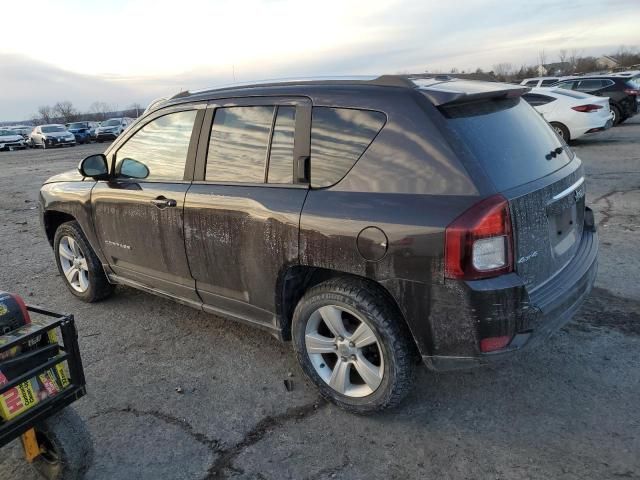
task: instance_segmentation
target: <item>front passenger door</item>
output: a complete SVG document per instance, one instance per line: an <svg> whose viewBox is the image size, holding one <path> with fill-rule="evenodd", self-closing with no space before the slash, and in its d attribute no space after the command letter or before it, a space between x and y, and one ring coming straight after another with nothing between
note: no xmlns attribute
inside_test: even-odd
<svg viewBox="0 0 640 480"><path fill-rule="evenodd" d="M118 280L135 282L134 286L147 287L188 303L200 304L189 269L184 246L183 223L183 206L186 193L191 183L196 147L204 110L189 105L155 114L148 122L116 143L106 156L112 158L115 176L112 180L98 182L91 193L95 229L102 250Z"/></svg>

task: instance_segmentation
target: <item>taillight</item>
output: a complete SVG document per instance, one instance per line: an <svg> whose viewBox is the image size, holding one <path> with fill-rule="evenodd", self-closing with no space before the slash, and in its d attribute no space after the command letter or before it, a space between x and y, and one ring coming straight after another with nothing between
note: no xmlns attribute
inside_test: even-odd
<svg viewBox="0 0 640 480"><path fill-rule="evenodd" d="M497 194L483 200L470 208L451 223L445 230L445 274L446 278L471 280L496 276L513 271L513 245L512 230L507 200L501 195Z"/></svg>
<svg viewBox="0 0 640 480"><path fill-rule="evenodd" d="M640 95L640 89L634 89L626 88L628 89L624 89L624 92L629 95L637 96Z"/></svg>
<svg viewBox="0 0 640 480"><path fill-rule="evenodd" d="M577 106L572 107L573 110L581 112L590 112L598 110L603 108L603 105L588 104L587 105L583 105Z"/></svg>

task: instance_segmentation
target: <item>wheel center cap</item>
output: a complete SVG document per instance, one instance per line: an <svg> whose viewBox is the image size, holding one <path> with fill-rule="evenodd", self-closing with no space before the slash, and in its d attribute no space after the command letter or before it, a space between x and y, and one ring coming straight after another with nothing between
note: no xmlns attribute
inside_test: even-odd
<svg viewBox="0 0 640 480"><path fill-rule="evenodd" d="M338 353L342 356L350 357L352 355L356 353L357 349L358 348L352 347L350 347L348 339L343 341L338 341L337 344Z"/></svg>

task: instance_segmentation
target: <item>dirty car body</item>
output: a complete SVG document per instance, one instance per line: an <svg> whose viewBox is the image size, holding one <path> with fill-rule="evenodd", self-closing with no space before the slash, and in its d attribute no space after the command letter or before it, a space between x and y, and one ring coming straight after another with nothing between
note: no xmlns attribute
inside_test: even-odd
<svg viewBox="0 0 640 480"><path fill-rule="evenodd" d="M427 367L440 371L483 364L541 340L570 319L593 286L597 265L597 236L591 211L585 206L584 170L580 160L520 96L528 90L524 87L455 80L417 80L383 75L379 78L299 81L251 85L184 94L159 103L136 122L105 151L109 174L97 180L73 172L54 177L43 185L40 196L45 230L51 243L60 224L77 220L111 283L129 285L205 311L240 320L265 329L284 340L291 339L291 320L297 305L312 286L332 278L355 278L393 308ZM182 164L170 175L158 166L143 170L145 178L126 173L133 152L137 136L172 118L186 121ZM262 136L268 140L263 163L237 169L224 158L243 159L235 153ZM235 138L233 129L241 120L251 125ZM292 120L288 130L279 130L281 115ZM234 146L220 156L221 142Z"/></svg>

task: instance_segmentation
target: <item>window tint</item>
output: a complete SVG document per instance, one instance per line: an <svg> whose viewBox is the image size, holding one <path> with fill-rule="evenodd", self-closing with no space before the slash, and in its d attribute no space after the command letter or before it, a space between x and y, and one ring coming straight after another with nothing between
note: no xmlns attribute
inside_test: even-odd
<svg viewBox="0 0 640 480"><path fill-rule="evenodd" d="M557 83L559 81L556 79L546 79L541 82L541 86L543 87L553 85Z"/></svg>
<svg viewBox="0 0 640 480"><path fill-rule="evenodd" d="M385 123L385 115L379 112L340 108L314 107L312 111L311 146L311 184L315 187L323 187L332 185L339 181L349 170L363 153Z"/></svg>
<svg viewBox="0 0 640 480"><path fill-rule="evenodd" d="M598 79L592 79L590 80L581 80L578 84L577 90L582 91L589 91L596 90L602 87L603 85L603 81Z"/></svg>
<svg viewBox="0 0 640 480"><path fill-rule="evenodd" d="M120 172L122 162L126 159L133 160L146 166L148 170L147 180L160 180L173 181L182 180L184 176L184 169L191 135L197 112L194 110L172 113L158 118L150 122L132 136L118 151L116 156L117 160L116 171Z"/></svg>
<svg viewBox="0 0 640 480"><path fill-rule="evenodd" d="M555 98L549 96L538 94L533 94L529 93L522 96L530 105L534 106L541 106L556 100Z"/></svg>
<svg viewBox="0 0 640 480"><path fill-rule="evenodd" d="M525 86L533 86L533 87L537 86L538 82L538 80L531 80L526 82Z"/></svg>
<svg viewBox="0 0 640 480"><path fill-rule="evenodd" d="M216 109L210 137L205 180L216 181L251 182L264 183L265 165L274 110L274 106L253 106L251 107L232 107Z"/></svg>
<svg viewBox="0 0 640 480"><path fill-rule="evenodd" d="M293 160L294 144L295 122L295 107L291 106L280 106L277 110L277 114L271 144L268 174L268 183L293 183Z"/></svg>

